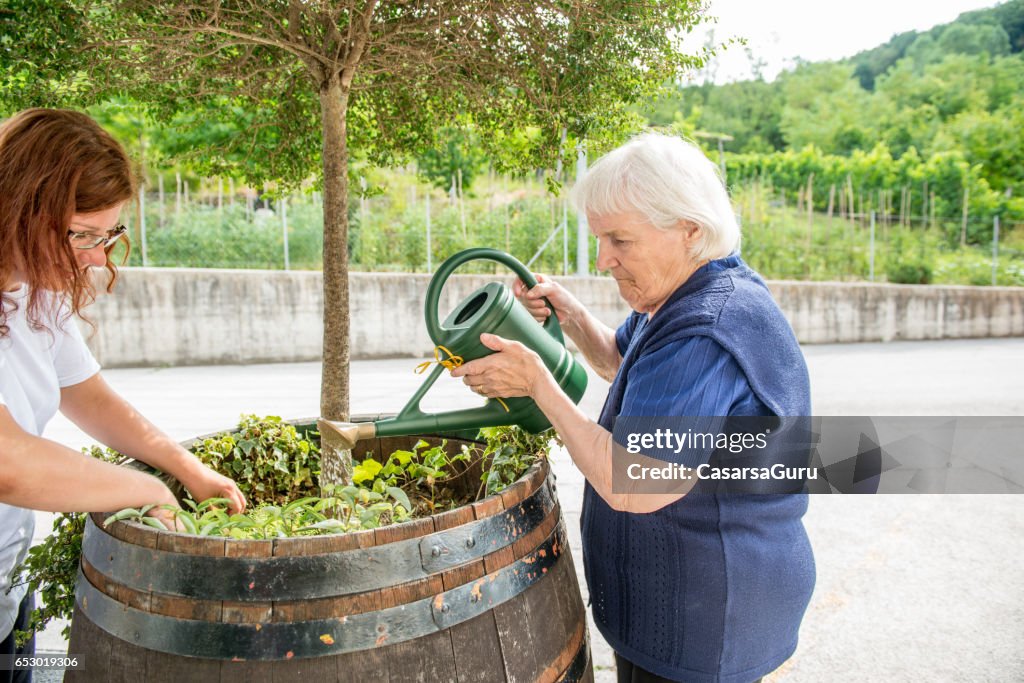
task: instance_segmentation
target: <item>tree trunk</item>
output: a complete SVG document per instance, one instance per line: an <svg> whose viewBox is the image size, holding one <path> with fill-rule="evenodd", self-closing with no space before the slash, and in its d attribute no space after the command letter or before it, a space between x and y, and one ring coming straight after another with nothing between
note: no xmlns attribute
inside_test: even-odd
<svg viewBox="0 0 1024 683"><path fill-rule="evenodd" d="M339 74L334 74L321 86L320 99L323 130L323 213L324 217L323 272L324 314L323 359L320 408L322 417L332 420L347 421L350 412L349 395L350 331L348 264L348 166L346 132L346 120L348 92L342 88Z"/></svg>

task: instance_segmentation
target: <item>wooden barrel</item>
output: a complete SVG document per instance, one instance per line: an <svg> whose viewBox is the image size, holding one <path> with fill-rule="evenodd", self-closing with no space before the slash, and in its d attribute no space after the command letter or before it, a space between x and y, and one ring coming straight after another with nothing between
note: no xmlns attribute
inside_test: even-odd
<svg viewBox="0 0 1024 683"><path fill-rule="evenodd" d="M347 534L271 540L235 540L168 533L135 523L116 522L103 529L101 515L91 515L85 533L69 652L85 656L85 669L66 672L66 681L298 681L300 676L314 675L316 681L480 681L593 681L585 614L552 476L546 462L539 462L505 492L455 510L393 526ZM396 448L410 448L420 437L379 439L374 447L385 457Z"/></svg>

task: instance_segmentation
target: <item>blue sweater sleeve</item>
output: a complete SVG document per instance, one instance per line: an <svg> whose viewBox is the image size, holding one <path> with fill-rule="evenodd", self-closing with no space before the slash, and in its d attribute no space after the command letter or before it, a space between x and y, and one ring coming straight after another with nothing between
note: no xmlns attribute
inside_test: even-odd
<svg viewBox="0 0 1024 683"><path fill-rule="evenodd" d="M693 336L669 343L654 352L639 358L630 370L620 415L661 417L684 416L752 416L771 415L771 411L754 394L745 375L733 356L714 340L705 336Z"/></svg>

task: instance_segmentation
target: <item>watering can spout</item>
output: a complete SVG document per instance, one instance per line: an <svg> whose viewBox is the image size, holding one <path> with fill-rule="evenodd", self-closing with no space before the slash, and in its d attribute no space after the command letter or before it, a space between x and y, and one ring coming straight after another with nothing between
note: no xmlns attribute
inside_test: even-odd
<svg viewBox="0 0 1024 683"><path fill-rule="evenodd" d="M317 424L322 437L328 433L332 442L338 447L345 450L351 450L357 442L375 438L377 431L376 424L372 422L353 423L333 421L320 418Z"/></svg>

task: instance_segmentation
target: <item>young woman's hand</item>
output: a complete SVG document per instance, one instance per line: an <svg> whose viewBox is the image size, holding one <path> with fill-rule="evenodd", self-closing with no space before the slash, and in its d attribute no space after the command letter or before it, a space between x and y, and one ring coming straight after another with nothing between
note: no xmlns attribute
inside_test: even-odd
<svg viewBox="0 0 1024 683"><path fill-rule="evenodd" d="M229 478L214 471L203 464L181 482L191 494L194 499L199 502L212 498L226 498L229 502L229 510L232 514L244 512L247 504L244 496L235 482Z"/></svg>
<svg viewBox="0 0 1024 683"><path fill-rule="evenodd" d="M175 513L180 508L178 500L166 485L156 477L139 473L144 477L147 485L152 485L156 492L152 502L153 506L145 514L158 520L170 531L183 531L184 527L180 524Z"/></svg>

